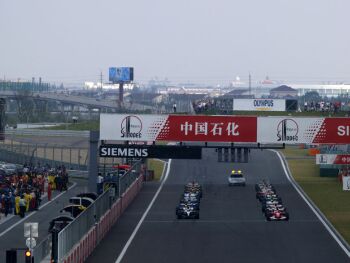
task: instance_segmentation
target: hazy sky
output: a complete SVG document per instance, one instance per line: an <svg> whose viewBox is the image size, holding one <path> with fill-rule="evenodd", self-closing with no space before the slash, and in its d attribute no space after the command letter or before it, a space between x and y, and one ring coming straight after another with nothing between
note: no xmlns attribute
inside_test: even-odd
<svg viewBox="0 0 350 263"><path fill-rule="evenodd" d="M42 76L44 80L68 84L82 84L86 80L96 81L101 70L107 79L109 66L133 66L135 70L135 81L144 83L153 77L167 78L174 83L190 81L198 83L226 84L238 75L244 80L250 71L254 80L262 80L267 74L272 79L291 81L350 81L350 0L175 0L56 0L0 0L0 77L29 79Z"/></svg>

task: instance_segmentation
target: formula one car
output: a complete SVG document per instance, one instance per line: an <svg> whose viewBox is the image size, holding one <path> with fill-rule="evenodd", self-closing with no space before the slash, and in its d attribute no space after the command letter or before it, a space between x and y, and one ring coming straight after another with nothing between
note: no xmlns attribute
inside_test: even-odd
<svg viewBox="0 0 350 263"><path fill-rule="evenodd" d="M259 195L258 197L259 201L263 204L267 202L268 201L275 201L282 202L282 200L278 195L274 194L270 194L266 195Z"/></svg>
<svg viewBox="0 0 350 263"><path fill-rule="evenodd" d="M202 196L202 188L200 184L196 182L189 182L191 183L187 183L184 188L184 192L187 193L195 193L199 195L199 198L203 197Z"/></svg>
<svg viewBox="0 0 350 263"><path fill-rule="evenodd" d="M246 184L246 180L241 170L232 170L232 171L228 178L228 182L229 186L245 186Z"/></svg>
<svg viewBox="0 0 350 263"><path fill-rule="evenodd" d="M262 208L262 212L265 213L271 213L275 211L286 212L286 208L281 204L277 204L275 205L271 205L263 206Z"/></svg>
<svg viewBox="0 0 350 263"><path fill-rule="evenodd" d="M200 195L197 193L192 193L184 192L182 196L182 199L196 201L196 202L200 202Z"/></svg>
<svg viewBox="0 0 350 263"><path fill-rule="evenodd" d="M195 209L194 206L188 205L179 205L176 210L177 219L199 219L199 210Z"/></svg>
<svg viewBox="0 0 350 263"><path fill-rule="evenodd" d="M277 210L270 212L265 212L266 219L269 221L288 221L289 219L289 214L286 212L281 211Z"/></svg>
<svg viewBox="0 0 350 263"><path fill-rule="evenodd" d="M256 192L269 190L275 192L276 194L276 189L269 183L267 183L263 181L263 182L256 184L255 187Z"/></svg>
<svg viewBox="0 0 350 263"><path fill-rule="evenodd" d="M196 201L187 200L181 199L178 207L181 207L187 205L194 207L196 210L200 210L200 203Z"/></svg>

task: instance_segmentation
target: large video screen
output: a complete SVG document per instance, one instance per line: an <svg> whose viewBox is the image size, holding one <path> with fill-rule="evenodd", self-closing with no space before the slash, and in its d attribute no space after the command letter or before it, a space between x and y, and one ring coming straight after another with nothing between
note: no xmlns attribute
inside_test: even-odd
<svg viewBox="0 0 350 263"><path fill-rule="evenodd" d="M114 82L112 83L124 82L128 82L133 81L133 68L131 67L110 67L109 70L109 81Z"/></svg>

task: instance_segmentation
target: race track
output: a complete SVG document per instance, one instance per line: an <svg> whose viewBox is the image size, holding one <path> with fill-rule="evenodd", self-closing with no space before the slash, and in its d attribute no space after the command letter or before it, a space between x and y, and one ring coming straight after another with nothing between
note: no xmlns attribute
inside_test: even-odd
<svg viewBox="0 0 350 263"><path fill-rule="evenodd" d="M350 262L347 256L291 185L284 174L281 164L276 154L270 151L253 150L249 164L243 164L218 163L216 152L212 149L208 149L203 152L203 160L172 160L169 176L162 190L124 255L121 262L259 262ZM147 183L136 199L89 258L87 262L115 262L157 189L158 185L153 183ZM267 222L261 211L261 206L255 197L254 184L265 178L275 185L277 192L281 197L290 214L290 222ZM195 180L203 185L203 197L201 201L199 220L177 220L175 214L175 208L178 202L185 182ZM227 176L232 169L242 169L248 182L246 187L228 187L227 182Z"/></svg>

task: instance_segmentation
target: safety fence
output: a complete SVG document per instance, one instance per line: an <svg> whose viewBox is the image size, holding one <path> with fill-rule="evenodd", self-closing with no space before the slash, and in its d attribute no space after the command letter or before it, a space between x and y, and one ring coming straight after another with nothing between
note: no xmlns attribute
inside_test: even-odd
<svg viewBox="0 0 350 263"><path fill-rule="evenodd" d="M107 217L105 216L111 217L111 213L119 216L120 214L137 194L138 190L143 179L143 175L141 171L141 162L134 164L130 170L122 176L119 177L118 183L116 189L111 188L100 195L98 199L84 211L73 221L58 233L58 249L57 253L59 262L69 253L76 244L81 244L81 240L85 240L84 242L91 242L91 236L86 240L85 239L90 233L92 228L97 228L105 234L106 229L105 222ZM112 222L109 218L107 222ZM100 231L98 237L101 237ZM116 207L120 207L119 211ZM115 196L119 197L118 200ZM119 213L115 212L118 210ZM84 252L86 255L87 251ZM109 190L113 189L113 191Z"/></svg>
<svg viewBox="0 0 350 263"><path fill-rule="evenodd" d="M127 190L111 207L100 219L100 221L92 227L70 251L70 252L63 257L59 258L58 262L69 263L77 263L84 262L93 251L99 243L106 235L117 220L133 200L141 189L143 181L143 177L141 174L137 179Z"/></svg>
<svg viewBox="0 0 350 263"><path fill-rule="evenodd" d="M24 163L36 165L39 164L43 165L47 164L53 167L63 165L68 169L72 170L87 171L88 153L88 148L80 147L58 146L59 145L23 143L12 140L7 140L4 142L0 143L0 160L11 163L24 164ZM113 164L123 163L120 158L100 158L99 162L102 166L110 166Z"/></svg>
<svg viewBox="0 0 350 263"><path fill-rule="evenodd" d="M40 144L16 143L0 143L0 160L3 161L13 163L30 163L35 165L39 163L43 165L46 164L50 165L53 167L60 165L65 165L68 169L81 170L87 170L88 152L88 148L66 147L60 147L52 145L50 146L46 144L38 145Z"/></svg>
<svg viewBox="0 0 350 263"><path fill-rule="evenodd" d="M51 235L49 235L44 239L37 245L35 247L33 250L33 257L35 261L36 262L40 262L46 258L50 253L51 249Z"/></svg>
<svg viewBox="0 0 350 263"><path fill-rule="evenodd" d="M90 133L88 132L90 131L81 131L61 130L50 130L30 129L6 129L5 132L5 136L30 136L51 137L70 137L89 138Z"/></svg>

